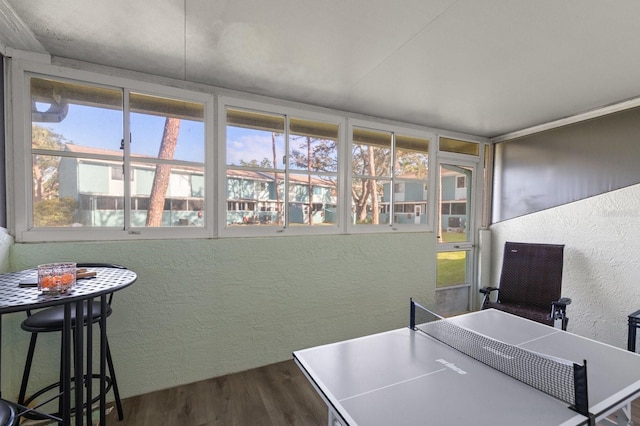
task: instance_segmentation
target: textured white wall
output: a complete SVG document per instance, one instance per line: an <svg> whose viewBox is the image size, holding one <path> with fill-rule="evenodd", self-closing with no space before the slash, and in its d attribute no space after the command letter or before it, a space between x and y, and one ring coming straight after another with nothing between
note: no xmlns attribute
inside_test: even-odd
<svg viewBox="0 0 640 426"><path fill-rule="evenodd" d="M108 333L117 370L121 394L125 397L201 380L288 359L293 350L404 326L408 323L409 296L432 306L435 292L435 237L434 233L406 234L388 234L200 240L40 244L14 244L11 250L11 267L15 270L33 267L39 263L62 260L105 261L124 264L139 274L138 282L115 295ZM5 316L3 331L12 363L3 365L6 397L17 394L29 335L18 327L25 314L17 313ZM58 366L59 336L42 335L38 348L48 348L52 354L48 362L36 353L36 382L44 384L54 379Z"/></svg>
<svg viewBox="0 0 640 426"><path fill-rule="evenodd" d="M572 303L568 308L569 323L568 331L626 349L627 340L627 315L640 309L640 218L640 184L608 193L492 225L492 275L494 284L498 282L502 256L505 241L512 241L565 244L563 279L563 295L572 298Z"/></svg>

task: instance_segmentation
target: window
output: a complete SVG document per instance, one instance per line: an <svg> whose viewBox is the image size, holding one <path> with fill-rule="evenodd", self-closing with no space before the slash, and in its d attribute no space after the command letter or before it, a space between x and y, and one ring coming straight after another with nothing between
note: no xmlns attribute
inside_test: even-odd
<svg viewBox="0 0 640 426"><path fill-rule="evenodd" d="M203 221L196 211L189 209L187 200L193 200L201 206L205 206L205 138L204 103L148 94L117 87L107 87L62 79L32 75L27 78L30 91L31 119L32 195L31 229L87 228L97 230L184 226L203 227Z"/></svg>
<svg viewBox="0 0 640 426"><path fill-rule="evenodd" d="M440 137L439 142L439 147L440 151L448 152L453 153L470 155L478 157L479 155L480 144L476 142L470 142L454 139L444 137Z"/></svg>
<svg viewBox="0 0 640 426"><path fill-rule="evenodd" d="M466 201L462 201L464 202L455 202L451 203L451 214L458 215L466 215L466 210L467 205Z"/></svg>
<svg viewBox="0 0 640 426"><path fill-rule="evenodd" d="M283 228L302 227L318 227L337 224L336 207L339 203L338 188L338 144L339 124L300 117L286 113L276 113L226 106L226 200L227 206L225 227L230 228L252 226L275 226ZM239 204L246 208L236 208Z"/></svg>
<svg viewBox="0 0 640 426"><path fill-rule="evenodd" d="M425 135L418 136L405 134L400 129L397 133L394 129L384 130L355 125L352 129L351 161L352 169L351 184L352 222L357 227L361 225L427 225L427 215L421 213L427 211L428 195L429 150L431 136Z"/></svg>
<svg viewBox="0 0 640 426"><path fill-rule="evenodd" d="M208 238L216 236L372 232L399 230L422 231L432 229L437 182L429 179L431 151L450 152L455 156L473 151L474 144L440 137L440 145L432 143L435 136L422 128L349 118L341 114L332 115L309 108L231 98L77 70L17 60L12 62L11 135L15 141L12 161L8 162L11 182L17 190L10 194L14 206L9 225L18 242L155 238ZM461 178L451 183L453 194L447 206L450 214L466 214L451 203L464 199L469 182ZM215 99L218 103L216 129L212 106Z"/></svg>
<svg viewBox="0 0 640 426"><path fill-rule="evenodd" d="M114 180L123 180L124 176L124 172L123 167L117 166L115 166L111 168L111 179Z"/></svg>

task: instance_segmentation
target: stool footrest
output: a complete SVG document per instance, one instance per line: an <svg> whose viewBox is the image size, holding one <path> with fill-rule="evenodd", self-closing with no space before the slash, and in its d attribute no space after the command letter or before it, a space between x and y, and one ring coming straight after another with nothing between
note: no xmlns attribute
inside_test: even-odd
<svg viewBox="0 0 640 426"><path fill-rule="evenodd" d="M60 382L56 382L37 391L27 398L26 398L24 402L19 402L20 405L27 406L41 396L55 389L60 389ZM50 419L50 416L61 417L61 412L47 413L48 415L39 414L37 411L31 411L23 414L21 416L31 420L43 420ZM83 411L100 400L101 393L97 394L88 405L87 401L83 405ZM110 377L106 375L106 388L103 393L106 394L112 389L112 381ZM35 408L48 403L60 397L62 393L58 393L36 407ZM71 378L72 386L71 390L75 390L75 377ZM92 374L92 380L101 378L99 374ZM87 385L86 374L83 378L83 387ZM76 411L75 407L71 407L71 411L72 415Z"/></svg>

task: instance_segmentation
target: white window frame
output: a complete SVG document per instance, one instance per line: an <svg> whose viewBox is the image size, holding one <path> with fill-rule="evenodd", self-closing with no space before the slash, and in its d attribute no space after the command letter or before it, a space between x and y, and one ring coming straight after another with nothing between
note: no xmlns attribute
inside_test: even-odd
<svg viewBox="0 0 640 426"><path fill-rule="evenodd" d="M351 156L353 144L353 128L364 128L426 139L429 139L428 160L428 170L427 183L428 187L427 208L421 213L427 216L425 224L394 224L384 225L354 224L348 221L346 228L348 233L378 233L401 232L432 232L434 227L434 219L436 198L435 197L435 175L434 171L437 135L423 128L400 125L394 125L361 119L351 118L348 122L347 131L348 139L347 150L345 158L347 178L345 182L343 191L348 197L343 211L350 212L352 203L351 194L351 189L353 173ZM392 185L398 182L392 179ZM393 206L390 206L390 211L393 212ZM391 154L395 157L395 151Z"/></svg>
<svg viewBox="0 0 640 426"><path fill-rule="evenodd" d="M451 134L443 133L438 135L438 144L436 163L437 169L434 180L440 181L440 166L444 164L467 166L473 169L472 183L465 178L465 185L472 185L471 199L468 204L471 211L466 211L469 221L467 225L469 229L469 241L451 243L438 242L436 246L436 255L443 252L458 251L465 251L467 258L466 282L460 285L439 288L435 291L444 291L458 287L459 288L469 286L468 301L468 309L473 309L477 306L478 298L479 279L477 275L479 270L478 259L478 231L481 227L485 197L487 196L486 189L485 150L487 142L481 139L471 138L467 135ZM441 137L479 144L478 156L445 151L440 151L439 146ZM442 230L437 229L438 236Z"/></svg>
<svg viewBox="0 0 640 426"><path fill-rule="evenodd" d="M345 131L345 120L344 116L320 113L303 109L274 104L223 96L219 96L218 100L217 115L218 128L217 183L217 192L220 199L217 216L218 237L274 236L279 235L314 235L335 234L344 233L344 193L343 186L345 165L344 161ZM285 138L289 138L289 118L296 118L336 124L338 129L338 193L339 207L337 224L317 226L309 225L284 226L278 225L240 226L226 226L226 193L227 189L226 174L226 152L227 140L226 136L227 122L226 112L227 108L235 108L264 113L285 116ZM289 173L297 174L295 170Z"/></svg>
<svg viewBox="0 0 640 426"><path fill-rule="evenodd" d="M266 97L257 96L186 82L143 75L134 76L115 70L98 70L89 64L73 68L52 64L44 57L16 57L6 60L5 74L7 86L5 95L7 179L7 228L17 242L74 241L205 238L331 234L407 232L434 232L437 206L436 191L437 180L436 167L438 129L364 116ZM129 91L157 96L182 99L202 103L205 109L205 202L203 215L204 227L141 227L129 229L99 228L30 228L32 206L31 103L27 74L125 90L125 100ZM227 106L337 124L339 128L338 139L338 205L336 225L311 226L297 225L291 227L267 226L226 227L226 110ZM352 138L353 126L430 139L427 190L427 209L421 213L427 216L427 224L377 225L355 225L351 224ZM487 143L487 139L461 135L453 137ZM124 134L128 134L128 120L124 120ZM125 108L122 115L129 117ZM125 177L131 171L125 170Z"/></svg>
<svg viewBox="0 0 640 426"><path fill-rule="evenodd" d="M72 69L14 58L10 63L8 94L7 99L11 102L7 107L8 123L7 134L14 143L7 145L7 158L13 159L7 163L8 205L15 206L7 212L9 229L13 231L17 242L74 241L204 238L214 237L214 215L207 212L215 212L214 201L214 152L213 147L214 109L215 105L213 95L209 94L100 74L82 70ZM124 90L125 96L130 92L173 98L202 103L204 107L205 141L205 200L204 223L202 227L138 227L126 229L69 227L53 228L33 228L30 223L32 216L32 200L31 131L30 76L73 81L83 84L100 86ZM127 108L123 109L125 150L130 142ZM125 176L130 174L127 163L125 167Z"/></svg>

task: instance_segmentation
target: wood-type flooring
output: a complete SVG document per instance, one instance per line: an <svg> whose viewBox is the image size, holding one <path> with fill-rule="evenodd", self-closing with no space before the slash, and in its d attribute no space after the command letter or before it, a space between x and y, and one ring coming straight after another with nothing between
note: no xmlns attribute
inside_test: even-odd
<svg viewBox="0 0 640 426"><path fill-rule="evenodd" d="M159 426L163 425L198 426L212 425L243 426L328 425L327 408L323 401L294 362L290 360L254 369L129 398L123 400L125 420L118 422L115 406L107 417L107 425L124 426ZM633 424L640 425L640 399L635 399L631 407Z"/></svg>

